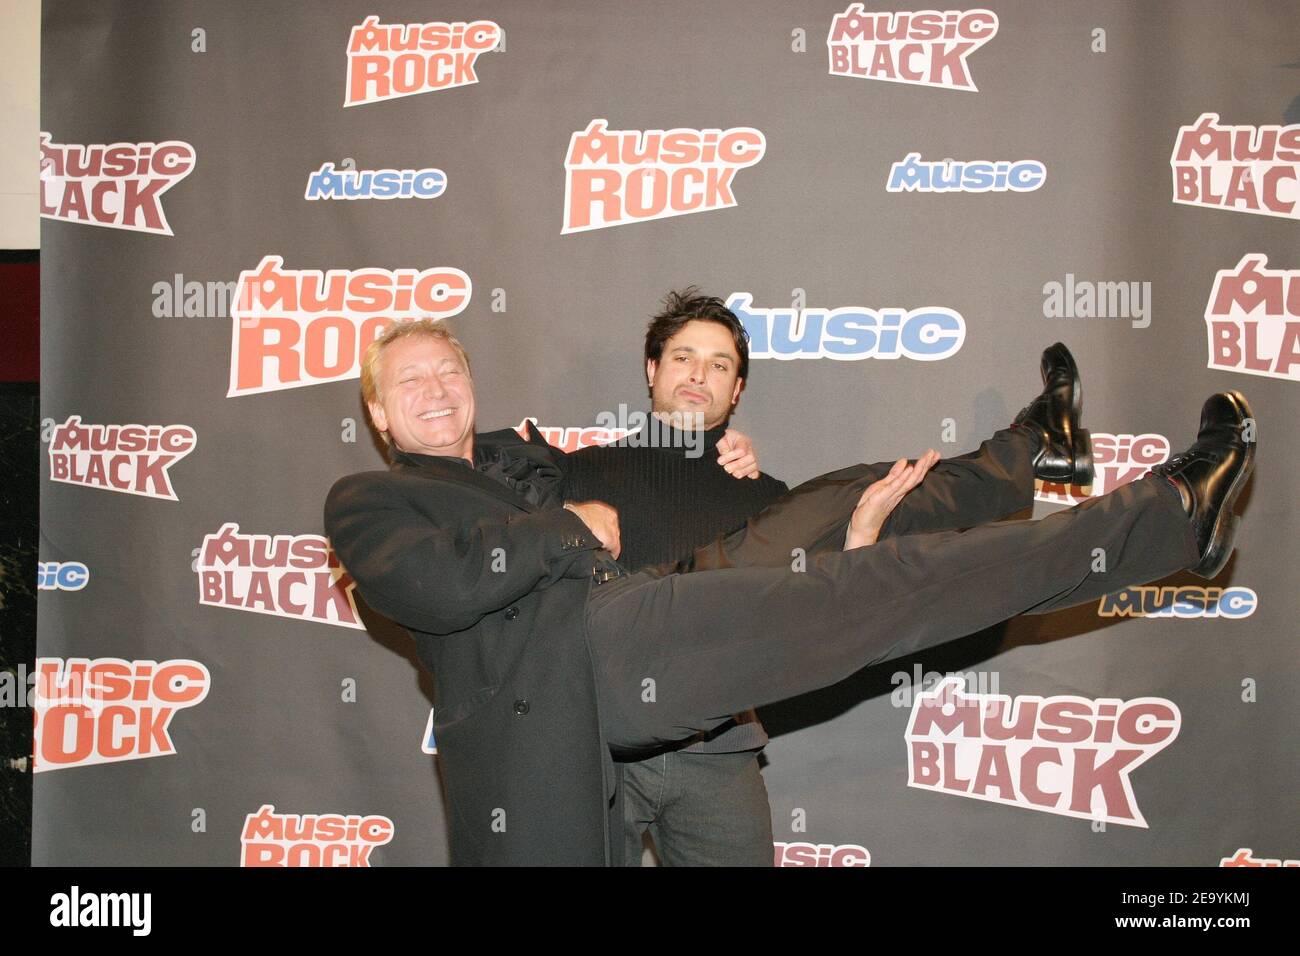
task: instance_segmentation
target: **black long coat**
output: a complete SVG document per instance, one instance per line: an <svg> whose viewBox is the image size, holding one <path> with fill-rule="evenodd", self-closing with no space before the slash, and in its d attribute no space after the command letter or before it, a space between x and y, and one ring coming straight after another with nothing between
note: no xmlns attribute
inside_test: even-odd
<svg viewBox="0 0 1300 956"><path fill-rule="evenodd" d="M583 614L594 570L610 560L582 520L562 507L563 455L532 432L527 442L509 429L475 436L476 449L489 457L504 452L513 462L528 461L535 504L518 491L453 459L396 453L390 471L357 473L336 482L325 504L325 529L367 605L408 629L435 681L434 733L443 770L452 861L456 865L610 865L621 848L621 833L611 842L615 772L598 719L597 691Z"/></svg>

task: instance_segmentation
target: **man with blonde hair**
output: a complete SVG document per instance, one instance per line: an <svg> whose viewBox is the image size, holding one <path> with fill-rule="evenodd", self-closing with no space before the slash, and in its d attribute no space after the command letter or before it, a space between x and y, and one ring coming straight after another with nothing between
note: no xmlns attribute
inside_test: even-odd
<svg viewBox="0 0 1300 956"><path fill-rule="evenodd" d="M1251 472L1255 448L1244 433L1250 409L1239 392L1218 393L1204 404L1197 442L1146 477L1038 521L996 522L1032 503L1034 477L1085 482L1091 476L1090 447L1080 425L1081 386L1071 355L1059 342L1042 354L1043 390L1012 422L969 455L849 467L800 485L750 522L675 565L630 572L619 565L618 515L604 502L565 500L566 458L534 433L475 432L474 382L459 344L425 326L384 336L370 365L372 421L391 438L392 468L348 476L335 483L325 503L325 530L368 605L409 629L436 683L435 732L443 768L453 863L608 865L621 857L611 751L630 757L720 726L730 715L832 684L864 666L964 636L1020 613L1047 613L1185 569L1213 577L1228 560L1236 525L1232 506ZM1095 570L1095 548L1108 554L1106 571Z"/></svg>
<svg viewBox="0 0 1300 956"><path fill-rule="evenodd" d="M383 407L379 384L379 364L384 350L394 342L413 337L445 342L454 352L468 377L471 371L467 352L448 326L434 320L426 319L410 322L393 324L370 344L363 356L361 366L361 387L363 401L369 406ZM391 438L386 428L379 428L380 436L386 445L391 444Z"/></svg>

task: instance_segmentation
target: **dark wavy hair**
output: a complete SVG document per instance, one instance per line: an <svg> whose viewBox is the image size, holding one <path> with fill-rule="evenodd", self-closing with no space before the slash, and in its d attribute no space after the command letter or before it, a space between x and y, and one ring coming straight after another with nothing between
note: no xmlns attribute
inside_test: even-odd
<svg viewBox="0 0 1300 956"><path fill-rule="evenodd" d="M661 361L665 344L691 320L711 321L726 327L731 334L739 357L738 377L747 381L749 361L748 336L741 322L719 297L702 295L698 287L691 286L679 291L670 291L661 301L661 311L652 317L647 330L645 342L645 360Z"/></svg>

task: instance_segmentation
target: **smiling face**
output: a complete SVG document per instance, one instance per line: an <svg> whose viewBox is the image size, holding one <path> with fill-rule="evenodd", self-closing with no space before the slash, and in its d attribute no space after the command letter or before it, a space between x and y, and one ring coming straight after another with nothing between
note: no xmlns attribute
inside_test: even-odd
<svg viewBox="0 0 1300 956"><path fill-rule="evenodd" d="M397 447L409 453L466 458L472 462L475 409L473 383L465 363L455 348L446 341L425 336L411 336L397 339L386 346L381 355L377 378L378 399L368 405L375 428L387 433Z"/></svg>
<svg viewBox="0 0 1300 956"><path fill-rule="evenodd" d="M716 428L725 423L739 397L743 382L738 376L739 358L731 332L718 322L704 320L690 320L665 343L660 361L648 359L646 369L652 397L652 411L663 414L682 413L684 419L671 418L675 424L686 424L694 420L691 416L700 412L706 429Z"/></svg>

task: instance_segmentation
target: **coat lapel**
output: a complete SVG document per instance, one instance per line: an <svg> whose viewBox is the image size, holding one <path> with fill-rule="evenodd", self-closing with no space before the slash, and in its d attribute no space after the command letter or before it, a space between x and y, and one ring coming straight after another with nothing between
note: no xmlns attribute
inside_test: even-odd
<svg viewBox="0 0 1300 956"><path fill-rule="evenodd" d="M541 511L516 491L460 461L450 458L413 454L394 449L393 469L433 479L452 482L462 486L469 486L526 512ZM504 447L511 447L518 453L556 465L563 473L562 454L558 453L530 426L528 439L523 439L512 428L475 435L475 446L493 450Z"/></svg>

